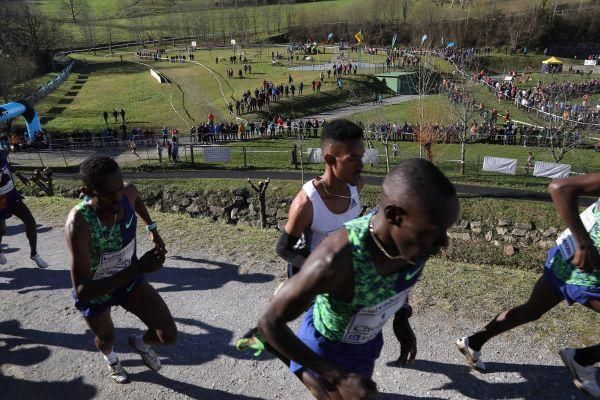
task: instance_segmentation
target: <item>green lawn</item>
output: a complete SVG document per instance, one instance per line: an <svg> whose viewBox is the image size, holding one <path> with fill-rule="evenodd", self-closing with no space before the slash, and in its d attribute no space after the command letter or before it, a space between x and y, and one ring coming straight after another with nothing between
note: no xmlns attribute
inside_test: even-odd
<svg viewBox="0 0 600 400"><path fill-rule="evenodd" d="M195 60L209 68L189 63L175 63L140 60L166 74L174 83L170 85L160 84L150 75L148 67L129 62L121 63L119 57L82 54L72 55L79 62L75 71L63 85L36 106L45 126L50 131L68 132L78 129L88 129L99 132L103 127L102 112L122 107L126 110L129 127L150 127L156 129L166 125L186 131L189 125L204 122L209 112L213 112L219 120L234 120L227 112L227 101L241 97L243 91L255 89L262 86L265 79L276 84L288 82L288 76L292 76L297 87L301 81L305 85L304 96L295 99L289 98L273 105L272 112L296 117L369 101L375 91L385 91L380 82L371 77L359 74L345 77L343 91L338 90L333 79L325 79L320 93L313 93L310 83L319 78L319 72L314 70L290 71L286 66L273 66L270 62L270 54L282 48L265 47L260 49L245 50L244 54L250 61L253 71L242 79L226 77L226 69L232 67L237 75L238 64L234 65L221 61L217 64L215 58L230 58L231 50L200 51L195 52ZM317 55L315 63L331 61L331 54ZM251 120L264 118L265 114L245 114L244 118ZM129 52L122 55L125 61L136 61ZM170 103L171 99L180 116L173 111ZM84 59L87 67L83 66Z"/></svg>

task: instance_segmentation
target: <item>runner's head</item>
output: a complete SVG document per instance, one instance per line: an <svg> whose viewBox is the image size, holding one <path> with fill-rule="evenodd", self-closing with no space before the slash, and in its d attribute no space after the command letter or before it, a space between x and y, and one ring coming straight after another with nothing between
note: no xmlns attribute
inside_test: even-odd
<svg viewBox="0 0 600 400"><path fill-rule="evenodd" d="M83 184L81 191L86 195L90 197L95 207L100 211L115 213L119 212L121 207L121 202L124 192L124 185L120 169L115 160L109 157L100 155L92 155L83 162L80 167L80 174Z"/></svg>
<svg viewBox="0 0 600 400"><path fill-rule="evenodd" d="M458 219L459 205L455 188L445 175L432 163L423 159L410 159L395 167L386 177L383 183L380 212L384 214L384 219L388 225L391 238L400 253L407 259L412 261L433 255L448 244L447 230Z"/></svg>
<svg viewBox="0 0 600 400"><path fill-rule="evenodd" d="M365 150L362 138L363 130L357 125L344 119L338 119L327 123L323 128L321 139L321 147L326 166L331 170L335 177L350 184L356 185L360 178L363 167L362 158Z"/></svg>

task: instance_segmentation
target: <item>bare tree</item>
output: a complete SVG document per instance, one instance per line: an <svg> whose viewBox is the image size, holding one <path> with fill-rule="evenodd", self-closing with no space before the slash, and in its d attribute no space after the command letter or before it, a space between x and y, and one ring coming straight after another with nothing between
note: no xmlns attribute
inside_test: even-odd
<svg viewBox="0 0 600 400"><path fill-rule="evenodd" d="M457 83L455 99L450 102L450 113L453 119L457 124L457 129L456 134L461 147L460 152L460 168L461 176L464 176L465 172L465 156L466 146L469 136L469 127L474 121L479 112L474 103L474 94L472 89L465 80L464 82Z"/></svg>
<svg viewBox="0 0 600 400"><path fill-rule="evenodd" d="M84 11L87 6L84 0L62 0L62 6L70 15L74 24L77 24L77 19Z"/></svg>

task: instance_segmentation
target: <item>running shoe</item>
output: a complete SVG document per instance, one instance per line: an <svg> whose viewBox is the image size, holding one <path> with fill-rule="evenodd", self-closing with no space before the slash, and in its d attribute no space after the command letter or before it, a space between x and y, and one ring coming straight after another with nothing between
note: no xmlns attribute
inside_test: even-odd
<svg viewBox="0 0 600 400"><path fill-rule="evenodd" d="M143 362L147 367L156 372L160 370L162 366L160 361L157 355L150 347L145 351L140 350L135 344L136 336L131 334L128 339L128 343L142 358Z"/></svg>
<svg viewBox="0 0 600 400"><path fill-rule="evenodd" d="M600 399L600 387L597 382L596 377L596 369L593 365L587 367L583 366L576 362L574 358L575 354L575 349L567 348L560 351L559 353L562 360L569 370L572 376L572 380L576 387L581 391L595 399Z"/></svg>
<svg viewBox="0 0 600 400"><path fill-rule="evenodd" d="M236 342L236 346L237 350L242 351L249 349L254 350L254 356L259 356L265 349L265 341L261 334L259 333L257 328L253 328Z"/></svg>
<svg viewBox="0 0 600 400"><path fill-rule="evenodd" d="M468 337L464 337L456 340L456 345L459 351L465 356L467 363L470 368L478 371L484 373L486 372L486 368L485 364L481 359L481 351L476 351L469 347L469 342Z"/></svg>
<svg viewBox="0 0 600 400"><path fill-rule="evenodd" d="M129 380L128 374L119 361L118 361L114 364L107 364L109 371L109 376L115 381L120 384L127 383Z"/></svg>
<svg viewBox="0 0 600 400"><path fill-rule="evenodd" d="M44 260L37 254L35 255L30 257L37 265L40 268L44 269L48 267L48 263Z"/></svg>
<svg viewBox="0 0 600 400"><path fill-rule="evenodd" d="M3 265L7 264L7 260L4 254L2 253L0 253L0 265Z"/></svg>

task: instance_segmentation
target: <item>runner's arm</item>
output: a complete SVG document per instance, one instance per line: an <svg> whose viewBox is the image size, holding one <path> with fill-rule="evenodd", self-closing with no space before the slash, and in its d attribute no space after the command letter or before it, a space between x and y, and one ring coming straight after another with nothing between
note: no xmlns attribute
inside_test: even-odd
<svg viewBox="0 0 600 400"><path fill-rule="evenodd" d="M153 224L152 218L151 218L147 209L136 186L130 183L125 183L125 192L130 202L133 206L135 211L140 217L146 226ZM154 244L156 249L166 253L165 245L159 233L157 227L148 232L150 239Z"/></svg>
<svg viewBox="0 0 600 400"><path fill-rule="evenodd" d="M600 173L594 173L585 175L554 180L549 186L549 189L553 202L555 208L562 219L567 225L576 240L578 248L573 259L573 264L587 270L600 267L600 256L593 243L579 216L578 203L578 197L582 195L596 196L600 196Z"/></svg>
<svg viewBox="0 0 600 400"><path fill-rule="evenodd" d="M309 254L309 249L293 249L300 238L305 229L312 225L313 210L311 201L302 189L297 195L291 205L288 217L288 221L281 235L276 247L277 254L284 260L296 267L301 267L304 263Z"/></svg>
<svg viewBox="0 0 600 400"><path fill-rule="evenodd" d="M74 208L69 215L65 227L65 237L70 257L70 266L72 282L75 293L78 299L85 302L105 294L110 293L127 283L141 274L138 268L130 267L123 270L112 276L103 279L93 280L93 275L91 271L91 265L90 242L91 239L89 226L77 211Z"/></svg>
<svg viewBox="0 0 600 400"><path fill-rule="evenodd" d="M259 330L269 344L285 356L318 373L330 382L335 383L342 379L345 373L340 367L317 355L298 338L286 324L301 315L317 294L331 292L342 285L337 283L343 275L339 273L339 268L352 262L345 229L339 232L325 239L321 244L308 258L300 272L288 281L277 293L270 303L268 308L260 318L257 326Z"/></svg>

